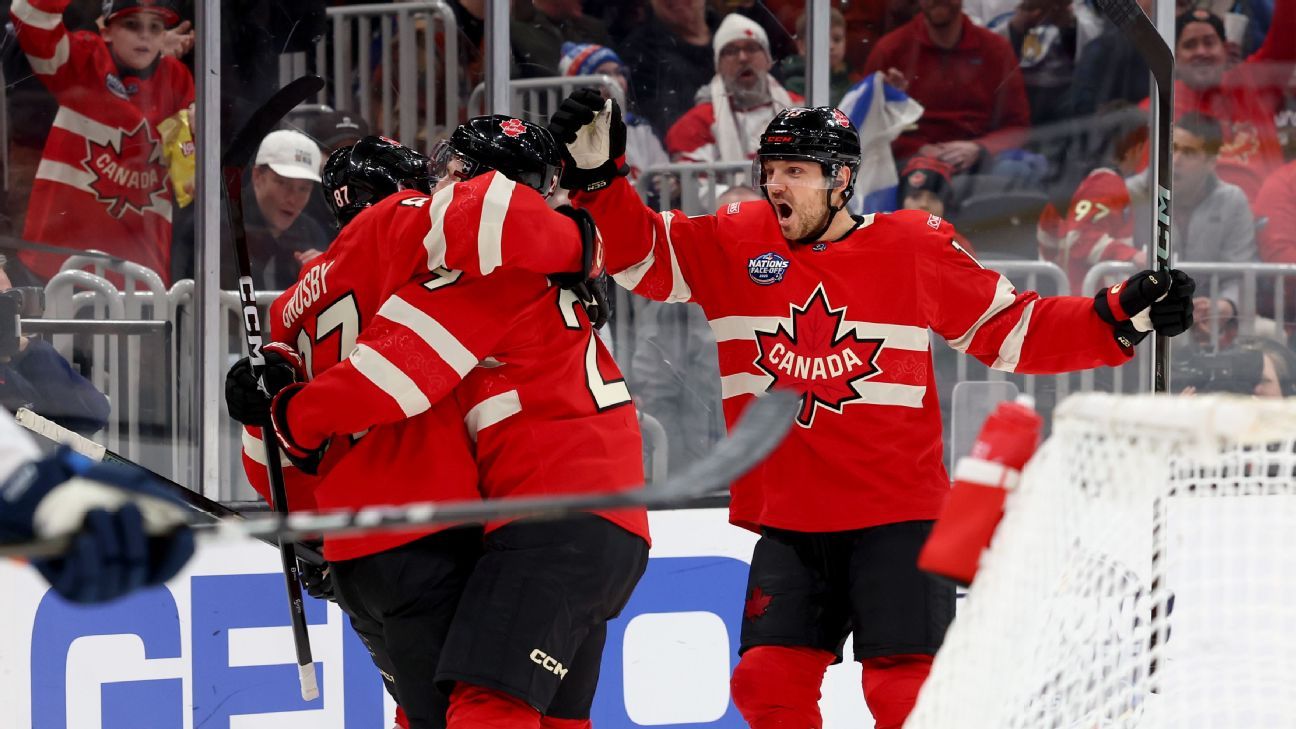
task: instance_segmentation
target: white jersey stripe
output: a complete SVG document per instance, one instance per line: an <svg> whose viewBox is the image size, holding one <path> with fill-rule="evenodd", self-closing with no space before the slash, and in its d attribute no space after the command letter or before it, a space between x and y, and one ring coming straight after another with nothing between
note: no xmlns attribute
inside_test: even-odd
<svg viewBox="0 0 1296 729"><path fill-rule="evenodd" d="M53 75L68 61L70 52L70 44L66 34L56 44L53 56L49 58L42 58L28 54L27 58L33 71L39 75Z"/></svg>
<svg viewBox="0 0 1296 729"><path fill-rule="evenodd" d="M363 344L357 344L348 359L359 373L368 379L377 387L395 400L406 417L412 417L430 409L431 403L414 381L399 368L373 349Z"/></svg>
<svg viewBox="0 0 1296 729"><path fill-rule="evenodd" d="M502 231L515 183L496 171L484 196L478 235L478 250L480 273L486 276L502 264Z"/></svg>
<svg viewBox="0 0 1296 729"><path fill-rule="evenodd" d="M930 345L928 330L922 327L845 320L842 327L848 332L852 330L861 338L882 339L886 348L915 351L926 351ZM708 322L718 342L736 340L754 340L757 331L772 333L781 325L786 330L791 328L791 318L771 316L760 317L731 316L718 318Z"/></svg>
<svg viewBox="0 0 1296 729"><path fill-rule="evenodd" d="M83 137L89 140L102 144L119 144L122 133L122 129L104 124L67 107L60 107L53 122L53 126Z"/></svg>
<svg viewBox="0 0 1296 729"><path fill-rule="evenodd" d="M1020 363L1022 346L1027 335L1034 307L1038 301L1031 301L1025 308L1020 318L1016 324L1005 337L1000 346L997 358L992 365L993 368L1014 373L1016 366Z"/></svg>
<svg viewBox="0 0 1296 729"><path fill-rule="evenodd" d="M450 185L433 196L427 207L431 225L424 239L423 244L427 252L427 266L429 271L433 271L444 266L446 257L446 244L444 228L444 213L454 198L454 185Z"/></svg>
<svg viewBox="0 0 1296 729"><path fill-rule="evenodd" d="M44 159L39 163L35 178L56 182L84 190L91 190L90 185L97 179L94 174L83 169L52 160Z"/></svg>
<svg viewBox="0 0 1296 729"><path fill-rule="evenodd" d="M481 431L521 412L521 404L517 390L509 390L486 399L473 406L465 416L465 421L469 435L475 442Z"/></svg>
<svg viewBox="0 0 1296 729"><path fill-rule="evenodd" d="M34 7L26 0L15 0L11 7L11 13L24 24L45 30L53 30L62 23L62 15L58 13L51 13L40 10Z"/></svg>
<svg viewBox="0 0 1296 729"><path fill-rule="evenodd" d="M416 334L434 350L460 377L464 377L478 363L478 359L461 342L433 317L397 296L393 295L385 301L378 311L379 316L403 326Z"/></svg>
<svg viewBox="0 0 1296 729"><path fill-rule="evenodd" d="M721 395L723 399L743 395L759 395L765 392L774 379L770 376L763 374L739 373L721 377Z"/></svg>
<svg viewBox="0 0 1296 729"><path fill-rule="evenodd" d="M864 403L872 405L887 405L914 408L921 408L923 399L926 392L926 387L922 386L866 381L852 382L852 387L861 397Z"/></svg>
<svg viewBox="0 0 1296 729"><path fill-rule="evenodd" d="M670 212L662 213L667 249L670 257L671 283L671 294L664 300L668 303L688 302L692 300L692 292L685 280L674 249L670 231L673 220L674 214Z"/></svg>
<svg viewBox="0 0 1296 729"><path fill-rule="evenodd" d="M618 285L628 291L632 291L636 288L651 269L655 259L655 255L657 236L655 225L652 229L652 244L649 248L646 257L637 263L612 276Z"/></svg>
<svg viewBox="0 0 1296 729"><path fill-rule="evenodd" d="M965 353L982 325L991 318L1011 305L1015 299L1016 295L1012 285L1004 276L1000 275L997 282L995 294L987 308L968 330L962 335L956 339L948 342L951 347L961 353Z"/></svg>
<svg viewBox="0 0 1296 729"><path fill-rule="evenodd" d="M267 466L267 455L264 441L250 434L244 427L242 431L242 447L245 454L253 461L263 466ZM281 448L280 453L280 463L283 468L291 468L295 467Z"/></svg>

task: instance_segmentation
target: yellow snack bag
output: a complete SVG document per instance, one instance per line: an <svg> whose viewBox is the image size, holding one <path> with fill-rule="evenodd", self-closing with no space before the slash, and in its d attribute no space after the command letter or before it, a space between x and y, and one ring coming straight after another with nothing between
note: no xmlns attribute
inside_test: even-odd
<svg viewBox="0 0 1296 729"><path fill-rule="evenodd" d="M191 125L189 109L183 109L161 122L157 127L163 141L163 158L169 169L169 175L177 206L183 208L192 203L196 171L195 164L195 144Z"/></svg>

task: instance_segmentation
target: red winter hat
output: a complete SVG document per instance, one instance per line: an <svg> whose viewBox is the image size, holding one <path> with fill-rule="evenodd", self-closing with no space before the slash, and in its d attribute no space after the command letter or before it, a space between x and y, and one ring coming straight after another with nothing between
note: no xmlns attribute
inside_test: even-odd
<svg viewBox="0 0 1296 729"><path fill-rule="evenodd" d="M898 196L901 203L910 192L921 190L928 190L942 198L948 209L953 196L952 178L953 170L951 166L935 158L918 156L910 159L901 173L898 188Z"/></svg>
<svg viewBox="0 0 1296 729"><path fill-rule="evenodd" d="M161 16L165 25L169 27L179 23L180 17L173 0L104 0L102 7L102 13L105 23L111 22L115 18L122 15L143 12L152 12Z"/></svg>

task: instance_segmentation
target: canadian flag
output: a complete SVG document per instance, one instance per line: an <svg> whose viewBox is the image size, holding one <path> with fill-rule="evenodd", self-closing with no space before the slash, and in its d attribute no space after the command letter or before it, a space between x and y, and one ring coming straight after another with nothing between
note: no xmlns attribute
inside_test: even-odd
<svg viewBox="0 0 1296 729"><path fill-rule="evenodd" d="M986 419L970 454L960 459L955 468L952 487L944 508L919 556L919 569L951 580L963 586L969 586L975 577L982 552L987 548L1004 513L1004 505L1008 491L1016 487L1023 469L1037 448L1043 421L1029 404L1020 402L1002 402Z"/></svg>

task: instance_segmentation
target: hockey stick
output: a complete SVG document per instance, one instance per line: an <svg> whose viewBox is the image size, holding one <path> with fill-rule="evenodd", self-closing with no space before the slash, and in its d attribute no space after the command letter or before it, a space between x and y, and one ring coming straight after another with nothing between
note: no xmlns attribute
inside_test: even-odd
<svg viewBox="0 0 1296 729"><path fill-rule="evenodd" d="M13 415L17 423L32 433L52 443L66 445L72 450L94 461L121 464L147 473L171 495L182 501L196 512L211 518L211 524L221 519L243 519L242 514L216 501L212 500L114 452L102 445L62 426L26 408L19 408ZM315 566L324 565L324 559L319 552L301 544L294 544L297 558ZM278 547L278 542L269 538L258 538L269 546Z"/></svg>
<svg viewBox="0 0 1296 729"><path fill-rule="evenodd" d="M192 526L200 533L222 537L294 539L341 536L405 530L447 523L476 523L517 518L558 518L584 511L639 507L658 508L671 507L724 487L757 465L783 440L799 407L799 396L788 391L774 391L754 401L729 436L705 457L682 472L659 483L623 492L544 497L367 507L357 511L321 512L298 512L288 515L275 514ZM71 542L66 537L0 546L0 557L46 557L58 555Z"/></svg>
<svg viewBox="0 0 1296 729"><path fill-rule="evenodd" d="M1155 221L1155 268L1169 277L1171 248L1171 215L1173 91L1175 59L1173 53L1152 22L1134 0L1096 0L1099 11L1121 29L1147 64L1153 77L1156 95L1153 111L1151 142L1153 185L1157 197ZM1156 601L1162 587L1159 576L1154 577L1151 588L1153 599L1149 653L1153 656L1148 665L1149 677L1158 671L1155 648L1165 643L1169 636L1162 613L1162 604ZM1156 334L1152 341L1153 375L1153 393L1168 393L1167 373L1170 367L1170 346L1168 337ZM1158 566L1163 558L1164 544L1163 529L1154 525L1152 536L1153 553L1152 560L1153 574L1158 575ZM1164 498L1154 500L1154 512L1159 516L1165 507ZM1168 616L1168 603L1164 611Z"/></svg>
<svg viewBox="0 0 1296 729"><path fill-rule="evenodd" d="M1155 220L1155 269L1169 273L1171 252L1171 150L1173 111L1174 55L1152 22L1134 0L1096 0L1099 11L1123 31L1150 69L1156 90L1151 141L1154 174L1152 181L1157 197ZM1158 334L1153 338L1153 392L1166 393L1168 385L1166 375L1170 366L1169 338Z"/></svg>
<svg viewBox="0 0 1296 729"><path fill-rule="evenodd" d="M253 280L242 206L242 179L244 171L262 141L292 109L320 91L325 85L319 76L308 75L297 79L284 86L259 108L236 134L222 156L223 183L231 232L233 236L239 276L238 285L243 313L242 320L253 373L260 379L266 364L261 350L263 339ZM316 670L313 662L297 565L292 542L280 539L279 546L282 566L290 607L290 613L302 698L308 702L319 696ZM271 505L282 516L289 512L278 448L272 444L266 448ZM261 381L262 392L269 394Z"/></svg>

